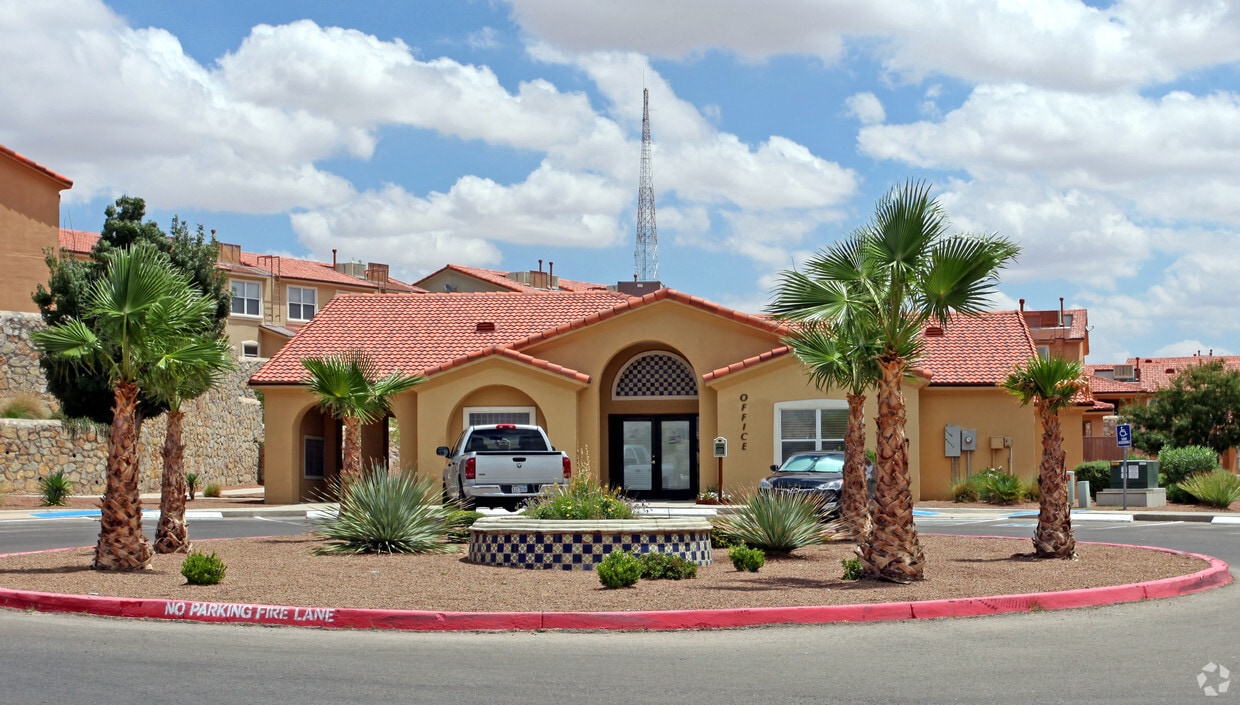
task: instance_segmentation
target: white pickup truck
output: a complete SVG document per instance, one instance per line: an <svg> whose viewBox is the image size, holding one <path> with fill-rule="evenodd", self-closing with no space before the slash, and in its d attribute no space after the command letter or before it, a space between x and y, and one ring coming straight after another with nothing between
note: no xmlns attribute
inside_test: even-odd
<svg viewBox="0 0 1240 705"><path fill-rule="evenodd" d="M452 447L440 446L436 453L448 459L443 472L443 486L448 497L460 501L463 505L498 506L516 507L522 500L539 495L547 485L568 484L571 477L571 462L566 454L553 448L543 428L532 425L497 424L467 427Z"/></svg>

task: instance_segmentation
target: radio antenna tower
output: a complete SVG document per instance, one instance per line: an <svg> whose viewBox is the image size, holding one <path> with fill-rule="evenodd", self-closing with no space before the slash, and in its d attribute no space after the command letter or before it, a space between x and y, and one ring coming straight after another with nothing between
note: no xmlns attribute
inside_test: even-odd
<svg viewBox="0 0 1240 705"><path fill-rule="evenodd" d="M656 216L651 161L651 141L648 99L648 89L643 89L642 145L641 152L638 203L637 231L635 257L635 281L658 281L658 258Z"/></svg>

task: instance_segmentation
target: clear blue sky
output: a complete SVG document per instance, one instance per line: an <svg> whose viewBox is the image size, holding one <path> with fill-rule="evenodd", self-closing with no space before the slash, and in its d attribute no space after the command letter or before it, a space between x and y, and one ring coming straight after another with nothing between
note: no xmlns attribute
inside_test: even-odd
<svg viewBox="0 0 1240 705"><path fill-rule="evenodd" d="M715 0L347 2L101 0L0 0L0 142L75 180L63 197L62 225L97 232L105 206L121 193L144 197L151 216L166 228L174 213L254 252L386 262L397 276L412 281L450 262L518 271L548 259L563 277L610 284L633 277L642 87L650 89L661 281L678 289L751 312L764 307L776 274L863 223L884 191L907 179L929 179L960 230L1004 234L1023 245L1021 261L1005 273L996 307L1087 307L1092 325L1090 362L1118 362L1129 356L1240 352L1238 225L1240 221L1240 14L1228 3L1187 0L1123 0L1114 3L893 0L879 4L836 0Z"/></svg>

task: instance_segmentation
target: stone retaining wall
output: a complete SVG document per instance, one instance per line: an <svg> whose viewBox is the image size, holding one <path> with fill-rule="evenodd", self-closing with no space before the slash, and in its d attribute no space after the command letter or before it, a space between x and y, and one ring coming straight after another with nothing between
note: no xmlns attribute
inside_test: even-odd
<svg viewBox="0 0 1240 705"><path fill-rule="evenodd" d="M237 368L209 393L184 405L185 471L198 474L200 492L207 484L240 485L257 483L259 449L263 436L261 405L246 382L265 360L238 359ZM58 421L0 419L0 492L38 493L38 478L62 470L74 483L73 493L80 496L104 492L107 443L91 429L74 435ZM46 385L28 334L43 325L38 315L0 311L0 400L21 392L36 394L55 407L55 399L45 392ZM140 458L140 491L159 492L165 420L162 416L143 422L139 444Z"/></svg>

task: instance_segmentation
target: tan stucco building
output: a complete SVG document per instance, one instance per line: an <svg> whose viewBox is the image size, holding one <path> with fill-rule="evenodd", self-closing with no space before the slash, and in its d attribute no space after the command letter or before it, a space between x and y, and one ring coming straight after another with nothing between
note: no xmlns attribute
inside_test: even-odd
<svg viewBox="0 0 1240 705"><path fill-rule="evenodd" d="M58 243L61 191L71 188L73 181L0 144L0 260L3 264L3 274L0 278L0 311L38 312L32 297L38 285L47 283L48 270L45 261L45 251L54 251Z"/></svg>
<svg viewBox="0 0 1240 705"><path fill-rule="evenodd" d="M687 500L716 483L712 439L726 437L725 488L729 493L753 488L773 464L795 450L841 447L846 414L844 393L810 386L803 367L781 340L787 330L765 317L741 313L674 290L662 289L640 298L609 291L526 293L470 293L337 296L250 380L265 396L267 502L312 500L337 471L340 439L339 424L316 409L314 399L303 387L302 358L361 349L373 355L384 374L397 370L426 375L427 381L398 397L393 404L401 459L429 477L439 478L443 462L434 449L451 443L469 423L530 422L545 426L555 446L583 460L587 453L594 476L640 497ZM918 499L948 498L953 476L991 466L1012 468L1028 482L1035 477L1041 449L1037 418L998 385L1012 368L1038 352L1021 312L1009 311L956 319L945 329L930 328L920 373L905 385L913 496ZM973 432L977 449L949 458L943 429L954 425ZM386 459L387 423L376 423L363 435L365 457ZM867 445L873 447L875 406L867 401ZM1080 443L1067 442L1068 466L1080 461Z"/></svg>

